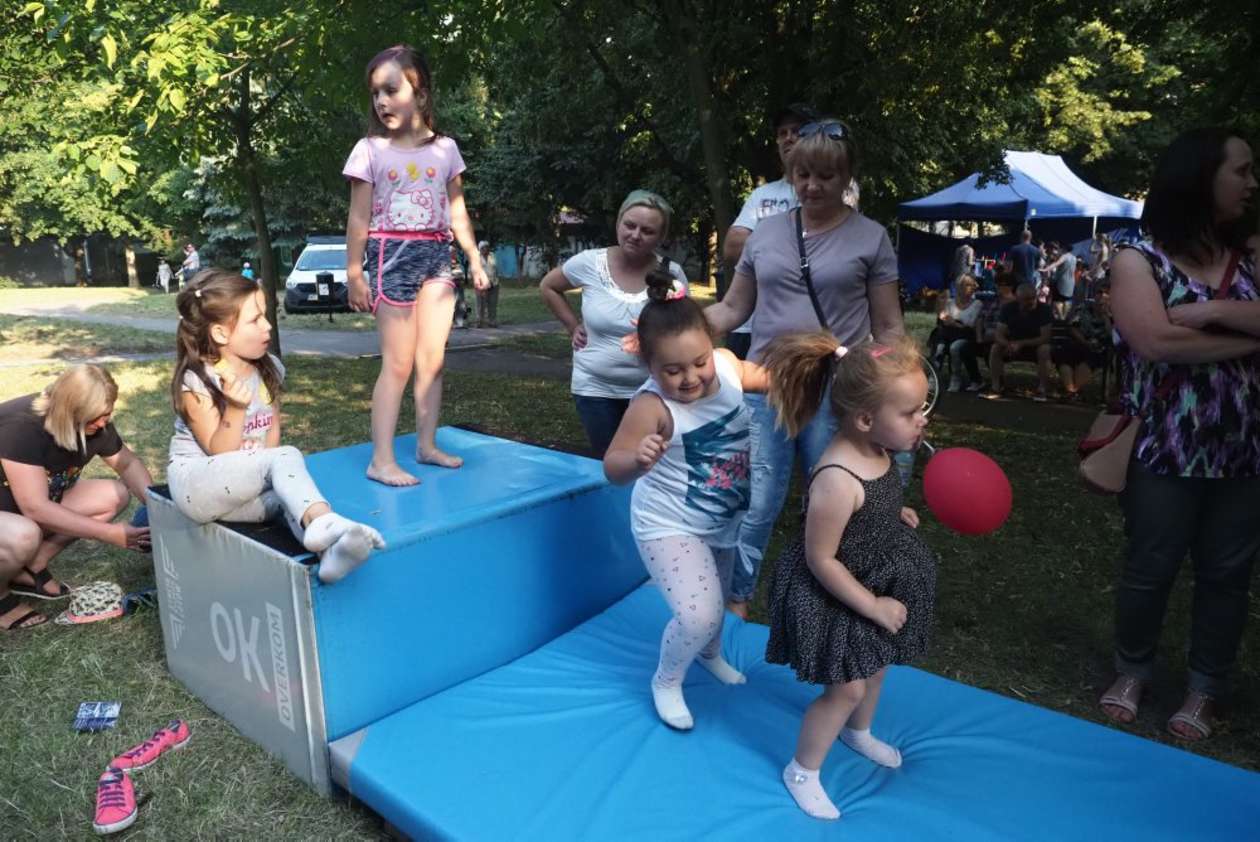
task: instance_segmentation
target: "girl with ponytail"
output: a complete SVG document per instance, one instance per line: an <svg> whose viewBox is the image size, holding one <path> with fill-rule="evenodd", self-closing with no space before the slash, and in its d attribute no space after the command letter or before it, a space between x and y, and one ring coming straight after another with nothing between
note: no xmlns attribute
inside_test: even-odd
<svg viewBox="0 0 1260 842"><path fill-rule="evenodd" d="M167 475L173 501L183 514L200 524L218 520L261 522L283 512L290 528L304 547L320 556L319 577L324 582L337 581L363 562L373 549L385 546L378 531L335 514L312 480L299 450L280 444L279 396L284 375L284 365L267 351L271 327L266 318L264 294L253 280L224 270L208 269L199 273L178 297L177 361L170 389L176 417Z"/></svg>
<svg viewBox="0 0 1260 842"><path fill-rule="evenodd" d="M902 505L902 489L891 453L915 449L926 423L923 409L928 387L919 351L912 338L900 337L888 345L867 341L847 350L828 333L805 333L782 336L770 343L762 359L771 379L768 399L787 435L795 436L820 409L821 396L827 393L840 427L821 456L807 486L805 527L776 565L769 609L771 630L766 653L767 662L791 665L800 680L823 686L823 694L806 709L794 756L783 772L783 782L801 809L815 818L836 819L840 814L821 784L819 771L837 737L854 751L879 764L895 768L902 762L899 750L873 737L870 731L887 665L912 661L926 650L933 613L936 557L916 535L917 513Z"/></svg>
<svg viewBox="0 0 1260 842"><path fill-rule="evenodd" d="M642 559L674 615L664 630L658 666L650 685L655 707L664 724L683 731L693 727L694 721L683 697L682 684L690 664L696 660L724 684L744 684L744 675L722 658L720 648L725 599L729 595L737 529L748 504L750 490L748 413L743 401L744 390L765 391L765 371L724 349L715 349L708 324L699 305L673 286L674 277L660 268L647 272L647 302L638 317L639 352L651 376L634 395L604 458L605 474L616 484L634 483L630 522Z"/></svg>

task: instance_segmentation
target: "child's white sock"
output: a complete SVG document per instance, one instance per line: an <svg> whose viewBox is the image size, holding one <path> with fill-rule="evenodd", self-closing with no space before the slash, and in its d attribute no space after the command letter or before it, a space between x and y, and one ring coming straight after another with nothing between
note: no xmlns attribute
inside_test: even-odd
<svg viewBox="0 0 1260 842"><path fill-rule="evenodd" d="M839 810L830 799L821 785L819 774L819 770L810 770L802 767L794 757L783 772L782 778L787 789L800 808L809 815L816 818L832 820L840 818L841 814Z"/></svg>
<svg viewBox="0 0 1260 842"><path fill-rule="evenodd" d="M671 687L661 686L654 677L651 683L653 699L656 710L661 720L670 727L679 730L691 730L694 725L694 720L685 702L681 686Z"/></svg>
<svg viewBox="0 0 1260 842"><path fill-rule="evenodd" d="M703 652L696 659L698 663L716 677L721 682L729 685L744 684L747 680L744 674L725 661L720 652L711 657L706 656Z"/></svg>
<svg viewBox="0 0 1260 842"><path fill-rule="evenodd" d="M869 729L853 729L845 727L839 736L842 742L856 752L876 763L891 768L898 768L902 762L901 754L896 748L874 737Z"/></svg>
<svg viewBox="0 0 1260 842"><path fill-rule="evenodd" d="M352 523L350 528L342 534L330 548L321 554L318 574L321 581L327 584L339 581L365 561L373 548L380 548L384 546L384 541L381 535L375 530L360 524Z"/></svg>
<svg viewBox="0 0 1260 842"><path fill-rule="evenodd" d="M330 547L356 523L334 512L329 511L313 519L306 526L301 539L304 547L309 551L315 553L322 553Z"/></svg>

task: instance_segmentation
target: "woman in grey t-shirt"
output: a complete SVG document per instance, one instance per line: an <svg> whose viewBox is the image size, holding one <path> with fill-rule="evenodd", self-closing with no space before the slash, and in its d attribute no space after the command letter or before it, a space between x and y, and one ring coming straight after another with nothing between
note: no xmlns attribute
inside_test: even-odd
<svg viewBox="0 0 1260 842"><path fill-rule="evenodd" d="M646 274L662 262L656 251L668 231L671 208L660 196L645 190L634 190L626 197L619 211L616 224L617 246L584 250L549 272L540 283L542 298L571 336L573 351L571 390L594 456L602 459L632 398L648 377L648 370L638 356L622 349L622 339L635 331L635 322L647 301ZM581 290L580 320L566 301L563 293L575 289ZM686 290L686 280L679 264L671 261L669 266L681 289Z"/></svg>
<svg viewBox="0 0 1260 842"><path fill-rule="evenodd" d="M800 209L763 220L748 239L725 298L705 311L714 329L725 333L754 315L750 360L758 363L771 340L788 333L826 329L847 346L871 336L882 342L904 333L898 297L897 258L884 228L844 203L845 188L857 173L857 150L848 128L835 119L801 125L798 142L787 158L787 172L800 200ZM752 414L752 500L739 534L740 564L736 564L731 610L746 617L746 602L752 597L765 548L786 496L794 463L798 455L807 471L811 470L837 428L822 395L821 410L794 440L775 425L774 411L760 394L745 397ZM803 227L803 241L814 287L827 323L821 326L802 276L796 229L798 215Z"/></svg>

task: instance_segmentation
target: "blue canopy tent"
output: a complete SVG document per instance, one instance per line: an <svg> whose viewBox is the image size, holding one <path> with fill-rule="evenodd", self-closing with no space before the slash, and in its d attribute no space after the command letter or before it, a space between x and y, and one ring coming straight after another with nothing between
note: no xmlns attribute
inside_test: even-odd
<svg viewBox="0 0 1260 842"><path fill-rule="evenodd" d="M1057 239L1070 243L1090 236L1098 229L1133 228L1141 215L1142 203L1111 195L1092 187L1073 173L1059 156L1031 152L1007 151L1004 158L1011 177L1005 184L991 181L981 186L978 172L936 193L898 205L898 246L900 274L910 293L924 287L943 288L950 260L962 240L904 229L900 223L911 220L952 221L1021 222L1039 237ZM979 252L1004 250L1018 241L1015 233L1002 237L973 242Z"/></svg>

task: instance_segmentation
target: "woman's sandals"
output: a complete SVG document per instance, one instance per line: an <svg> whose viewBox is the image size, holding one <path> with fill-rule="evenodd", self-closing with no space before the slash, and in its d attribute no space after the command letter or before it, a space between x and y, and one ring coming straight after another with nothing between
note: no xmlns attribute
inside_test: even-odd
<svg viewBox="0 0 1260 842"><path fill-rule="evenodd" d="M1211 711L1213 700L1209 697L1194 691L1190 691L1181 709L1168 720L1167 727L1169 733L1178 739L1187 742L1198 742L1211 736L1213 729ZM1178 730L1175 726L1181 726L1182 730Z"/></svg>
<svg viewBox="0 0 1260 842"><path fill-rule="evenodd" d="M36 627L44 624L48 619L43 615L33 610L28 609L23 613L19 613L7 626L3 627L3 631L17 631ZM0 618L19 608L25 608L13 592L0 599Z"/></svg>
<svg viewBox="0 0 1260 842"><path fill-rule="evenodd" d="M45 600L55 600L67 597L72 594L72 590L64 584L54 579L46 567L36 573L28 567L23 567L22 572L32 577L33 584L25 584L10 582L10 590L18 595ZM50 584L55 584L57 588L57 593L50 593L45 587Z"/></svg>
<svg viewBox="0 0 1260 842"><path fill-rule="evenodd" d="M1123 724L1131 724L1136 720L1139 704L1143 689L1143 683L1134 676L1124 675L1119 675L1105 694L1101 698L1099 704L1104 708L1104 712L1111 720ZM1116 709L1124 713L1117 713L1111 709Z"/></svg>

